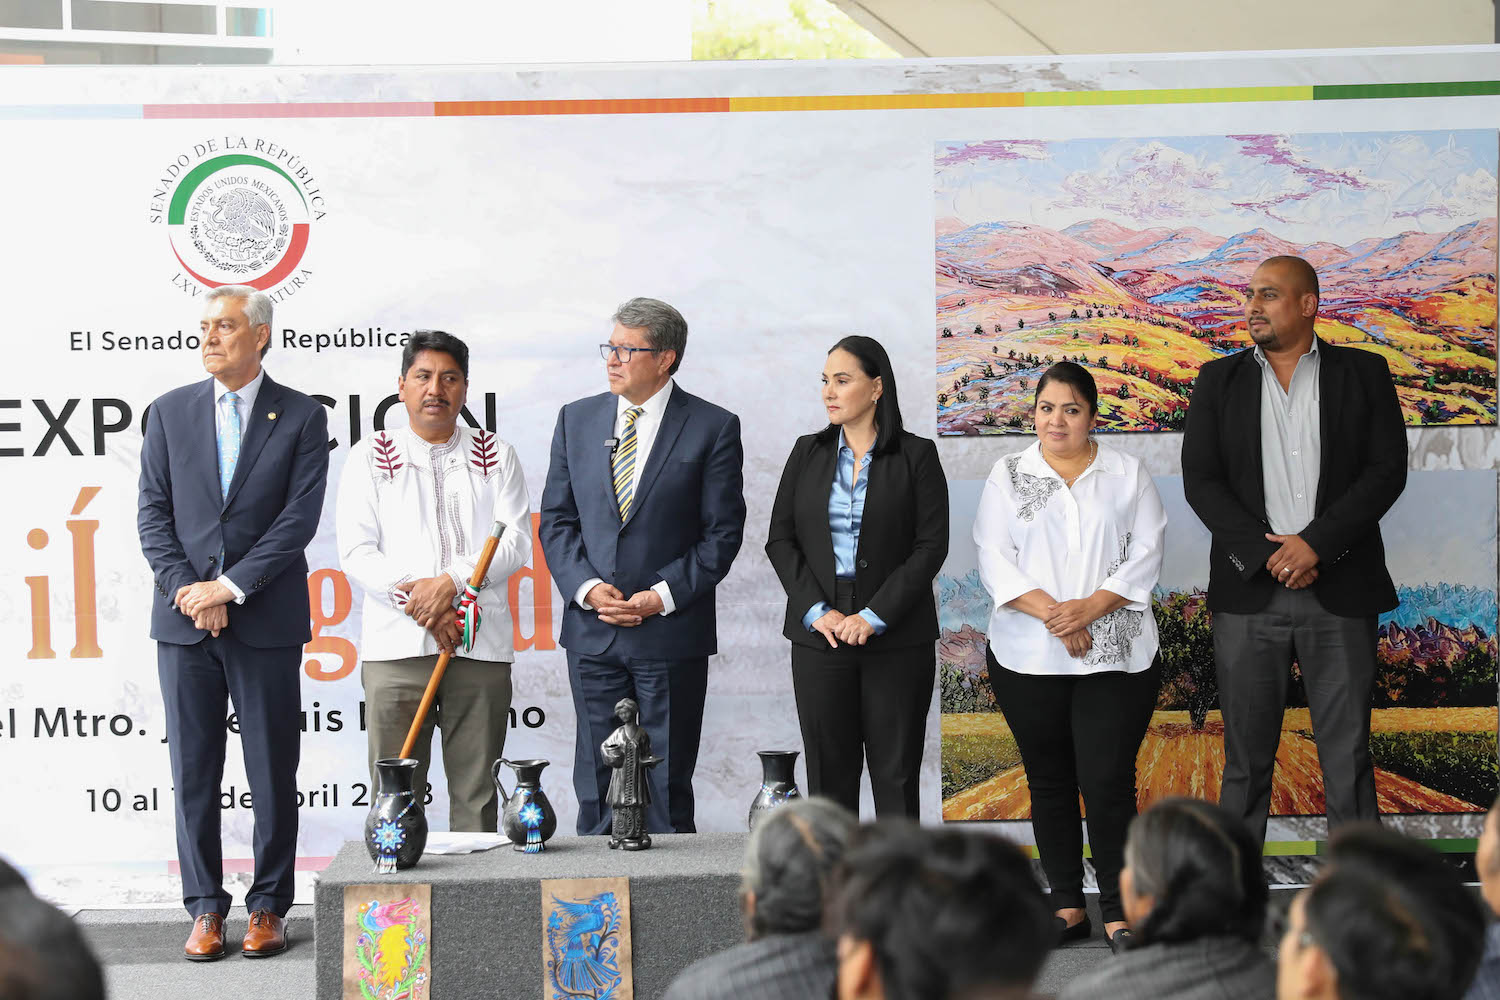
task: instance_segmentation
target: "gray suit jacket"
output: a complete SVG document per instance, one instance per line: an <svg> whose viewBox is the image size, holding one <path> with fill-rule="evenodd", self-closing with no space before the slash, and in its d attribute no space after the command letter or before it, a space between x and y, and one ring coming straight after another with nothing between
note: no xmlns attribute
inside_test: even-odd
<svg viewBox="0 0 1500 1000"><path fill-rule="evenodd" d="M1239 938L1207 937L1188 942L1155 944L1131 949L1069 982L1057 996L1060 1000L1274 1000L1276 989L1276 970L1269 957L1256 946Z"/></svg>
<svg viewBox="0 0 1500 1000"><path fill-rule="evenodd" d="M832 997L836 970L835 944L818 932L800 934L775 934L742 944L700 960L683 971L668 989L663 1000L827 1000Z"/></svg>

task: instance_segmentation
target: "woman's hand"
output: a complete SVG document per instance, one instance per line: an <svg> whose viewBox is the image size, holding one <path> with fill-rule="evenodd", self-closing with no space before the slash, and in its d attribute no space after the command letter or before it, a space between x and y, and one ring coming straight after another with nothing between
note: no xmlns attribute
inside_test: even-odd
<svg viewBox="0 0 1500 1000"><path fill-rule="evenodd" d="M1059 637L1070 655L1075 658L1082 658L1091 650L1093 644L1091 635L1085 628Z"/></svg>
<svg viewBox="0 0 1500 1000"><path fill-rule="evenodd" d="M1046 615L1043 619L1044 624L1052 635L1060 637L1085 629L1103 614L1091 597L1060 602L1049 606Z"/></svg>
<svg viewBox="0 0 1500 1000"><path fill-rule="evenodd" d="M835 609L831 609L812 623L812 628L826 638L830 646L836 648L838 644L836 637L836 629L845 619L844 614Z"/></svg>
<svg viewBox="0 0 1500 1000"><path fill-rule="evenodd" d="M874 635L874 626L857 613L844 618L835 629L835 633L840 640L853 645L864 645L870 637Z"/></svg>

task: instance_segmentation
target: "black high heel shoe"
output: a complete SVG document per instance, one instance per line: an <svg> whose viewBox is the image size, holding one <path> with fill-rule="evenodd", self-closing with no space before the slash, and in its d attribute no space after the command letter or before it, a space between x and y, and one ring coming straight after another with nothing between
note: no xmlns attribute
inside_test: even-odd
<svg viewBox="0 0 1500 1000"><path fill-rule="evenodd" d="M1076 924L1068 925L1064 917L1054 916L1053 923L1056 936L1056 942L1058 946L1071 942L1086 940L1092 936L1092 926L1088 915Z"/></svg>

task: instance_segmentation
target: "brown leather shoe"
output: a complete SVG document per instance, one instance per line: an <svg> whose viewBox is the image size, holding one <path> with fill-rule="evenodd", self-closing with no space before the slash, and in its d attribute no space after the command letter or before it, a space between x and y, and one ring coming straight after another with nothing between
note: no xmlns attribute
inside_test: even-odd
<svg viewBox="0 0 1500 1000"><path fill-rule="evenodd" d="M287 947L284 919L267 910L254 910L250 915L250 924L242 943L242 954L248 958L268 957L285 951Z"/></svg>
<svg viewBox="0 0 1500 1000"><path fill-rule="evenodd" d="M191 961L213 961L223 958L225 954L223 918L215 913L207 913L199 916L195 919L192 931L184 947L184 957Z"/></svg>

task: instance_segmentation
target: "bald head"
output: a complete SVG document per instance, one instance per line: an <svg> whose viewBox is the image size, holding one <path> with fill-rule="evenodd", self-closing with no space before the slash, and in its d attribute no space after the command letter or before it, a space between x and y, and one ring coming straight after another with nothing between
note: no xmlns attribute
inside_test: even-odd
<svg viewBox="0 0 1500 1000"><path fill-rule="evenodd" d="M1304 259L1293 256L1276 256L1266 260L1256 269L1249 282L1245 310L1248 332L1256 344L1270 356L1293 357L1305 353L1314 336L1314 326L1319 306L1319 287L1315 271Z"/></svg>
<svg viewBox="0 0 1500 1000"><path fill-rule="evenodd" d="M1268 258L1261 264L1260 268L1274 267L1287 277L1292 289L1298 293L1309 292L1316 296L1320 296L1319 282L1315 269L1303 258L1290 255L1279 255Z"/></svg>

